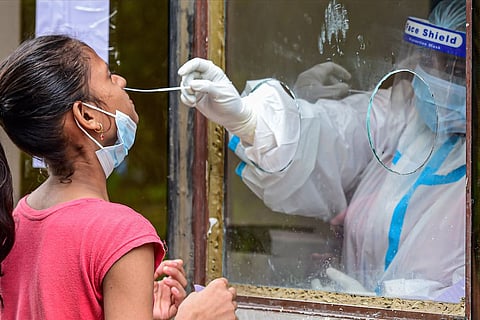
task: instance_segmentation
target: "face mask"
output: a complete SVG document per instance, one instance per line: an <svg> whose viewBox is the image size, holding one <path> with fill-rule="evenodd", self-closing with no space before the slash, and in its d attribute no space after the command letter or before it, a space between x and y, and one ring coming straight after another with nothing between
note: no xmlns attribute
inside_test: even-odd
<svg viewBox="0 0 480 320"><path fill-rule="evenodd" d="M428 127L433 131L437 130L437 120L438 122L438 133L458 133L465 134L466 130L466 90L465 86L460 85L432 76L417 66L415 72L422 78L423 78L430 88L430 91L422 81L414 77L412 84L416 98L416 106L420 115ZM438 110L438 118L436 113Z"/></svg>
<svg viewBox="0 0 480 320"><path fill-rule="evenodd" d="M83 103L83 105L106 114L115 118L117 129L117 142L112 146L104 147L97 141L82 127L77 123L80 129L93 141L101 148L96 151L96 155L104 171L106 177L108 178L115 168L119 166L123 161L134 143L137 125L129 116L117 110L116 111L116 115L89 104Z"/></svg>

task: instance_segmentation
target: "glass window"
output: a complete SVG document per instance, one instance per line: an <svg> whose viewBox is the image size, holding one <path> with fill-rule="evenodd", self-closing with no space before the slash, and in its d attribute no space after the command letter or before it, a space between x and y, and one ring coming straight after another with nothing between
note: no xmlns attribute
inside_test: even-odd
<svg viewBox="0 0 480 320"><path fill-rule="evenodd" d="M369 306L392 306L394 300L374 300L378 297L399 298L424 301L427 309L435 313L464 315L465 247L465 156L465 71L453 71L465 65L465 56L455 52L447 52L450 67L449 80L459 73L461 81L446 81L436 73L423 70L444 58L442 50L404 37L410 33L420 38L411 28L420 30L427 42L464 42L456 21L442 20L445 8L429 18L433 25L423 20L409 20L410 28L405 28L409 17L427 19L439 1L359 1L353 0L295 1L233 1L226 2L226 68L228 76L239 90L254 86L246 81L273 77L283 82L296 96L300 137L288 141L290 121L260 112L266 134L276 134L275 146L265 145L274 160L283 159L290 164L272 173L254 154L251 146L243 144L239 150L235 136L228 142L240 157L229 151L227 166L228 170L224 274L247 294L271 296L279 291L289 298L290 289L308 289L307 299L315 299L316 292L348 293L373 298ZM332 62L345 68L351 75L340 79L349 85L349 91L342 91L341 86L318 89L313 97L299 89L299 80L313 88L315 83L332 84L325 68L309 69L324 62ZM444 93L452 91L458 89L458 127L447 125L442 108L455 104ZM428 121L420 102L427 100L434 95L432 121ZM293 151L287 148L282 154L281 145L299 141ZM260 93L253 107L264 108ZM390 71L407 69L384 78ZM453 31L448 39L442 33ZM460 18L465 27L465 12ZM335 294L331 299L338 302L339 297ZM323 294L319 300L330 300Z"/></svg>

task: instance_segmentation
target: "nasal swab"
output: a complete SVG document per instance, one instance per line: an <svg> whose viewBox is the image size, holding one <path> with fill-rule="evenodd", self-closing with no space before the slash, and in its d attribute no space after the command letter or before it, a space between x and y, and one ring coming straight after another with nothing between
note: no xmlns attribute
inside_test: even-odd
<svg viewBox="0 0 480 320"><path fill-rule="evenodd" d="M178 86L176 87L169 87L161 88L145 89L133 88L125 87L124 90L128 91L146 93L163 92L176 91L184 89L188 89L191 87L187 86ZM352 89L349 89L349 93L371 93L368 91Z"/></svg>
<svg viewBox="0 0 480 320"><path fill-rule="evenodd" d="M137 92L150 93L155 92L159 92L176 91L184 89L188 89L191 87L187 86L179 86L177 87L169 87L163 88L145 89L131 88L125 87L124 90L128 91Z"/></svg>

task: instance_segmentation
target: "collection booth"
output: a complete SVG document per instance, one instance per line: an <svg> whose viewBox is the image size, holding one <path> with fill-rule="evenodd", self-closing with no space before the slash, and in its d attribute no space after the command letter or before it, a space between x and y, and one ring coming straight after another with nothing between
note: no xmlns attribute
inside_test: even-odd
<svg viewBox="0 0 480 320"><path fill-rule="evenodd" d="M478 251L479 232L478 191L480 178L477 164L479 157L477 100L478 80L478 4L471 0L466 0L465 29L449 36L459 35L464 47L466 102L465 155L464 170L459 179L464 185L464 196L457 222L462 226L461 267L454 273L456 298L436 299L427 295L395 296L380 290L348 290L329 281L326 271L330 266L344 271L344 238L341 224L333 227L325 217L340 213L331 207L303 212L298 204L275 206L275 201L294 189L294 183L274 192L259 192L245 181L244 162L229 147L234 139L220 126L209 121L197 111L182 105L178 91L167 93L130 93L141 119L135 145L127 160L107 181L112 200L126 203L151 220L161 237L167 241L170 256L184 259L189 280L193 283L205 284L214 278L224 276L237 288L239 307L237 313L239 319L473 319L480 318L479 256ZM0 2L0 20L14 27L12 35L0 37L0 53L4 56L24 38L45 33L60 32L75 35L95 48L115 72L122 74L132 88L158 88L179 86L180 80L176 70L192 57L205 58L220 66L241 94L249 80L274 78L293 90L297 77L312 66L329 61L339 64L351 73L349 94L370 94L393 84L383 78L404 62L406 21L427 25L427 18L439 0L183 0L179 1L137 0L19 0ZM44 180L41 160L29 158L8 144L7 151L13 172L17 199ZM411 172L390 172L404 177L422 170L432 155L427 152L425 161ZM365 264L359 274L375 277L378 270ZM401 286L412 288L419 284L412 272L412 279L402 279ZM419 262L431 262L428 254L435 247L427 247ZM349 280L361 279L360 275L350 272ZM302 159L306 171L311 159ZM431 147L434 155L437 146L434 141ZM458 234L443 234L454 239ZM312 136L312 144L320 138ZM440 35L431 35L437 42Z"/></svg>

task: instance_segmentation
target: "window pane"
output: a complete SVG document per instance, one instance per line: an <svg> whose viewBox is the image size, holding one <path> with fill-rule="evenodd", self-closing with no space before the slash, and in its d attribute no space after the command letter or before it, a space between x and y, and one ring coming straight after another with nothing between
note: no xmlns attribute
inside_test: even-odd
<svg viewBox="0 0 480 320"><path fill-rule="evenodd" d="M438 301L463 302L465 268L465 60L460 54L404 39L406 22L410 16L426 20L438 1L378 1L374 0L314 1L241 1L227 1L227 74L239 90L243 89L247 80L275 77L292 89L297 98L294 102L262 104L262 93L258 93L252 107L271 109L257 112L257 140L259 128L264 130L264 145L246 146L231 136L230 145L240 157L232 152L228 154L228 182L226 224L226 276L232 281L244 284L285 287ZM448 48L464 41L458 27L465 24L465 9L459 15L443 14L454 7L446 7L430 18L434 25L413 19L407 32L415 34L417 27L428 42L445 42ZM325 75L325 66L309 71L302 79L305 91L295 85L299 74L318 64L332 61L347 70L352 77L338 76L350 86L349 91L341 86L325 87L336 82ZM289 104L294 120L283 115L268 116ZM430 118L424 113L432 110L419 103L426 100L434 107ZM443 107L452 110L455 104L458 113L445 115ZM370 106L371 93L378 85L379 89ZM407 69L384 78L391 70ZM447 41L443 28L453 31ZM325 86L315 88L314 84L321 81Z"/></svg>

